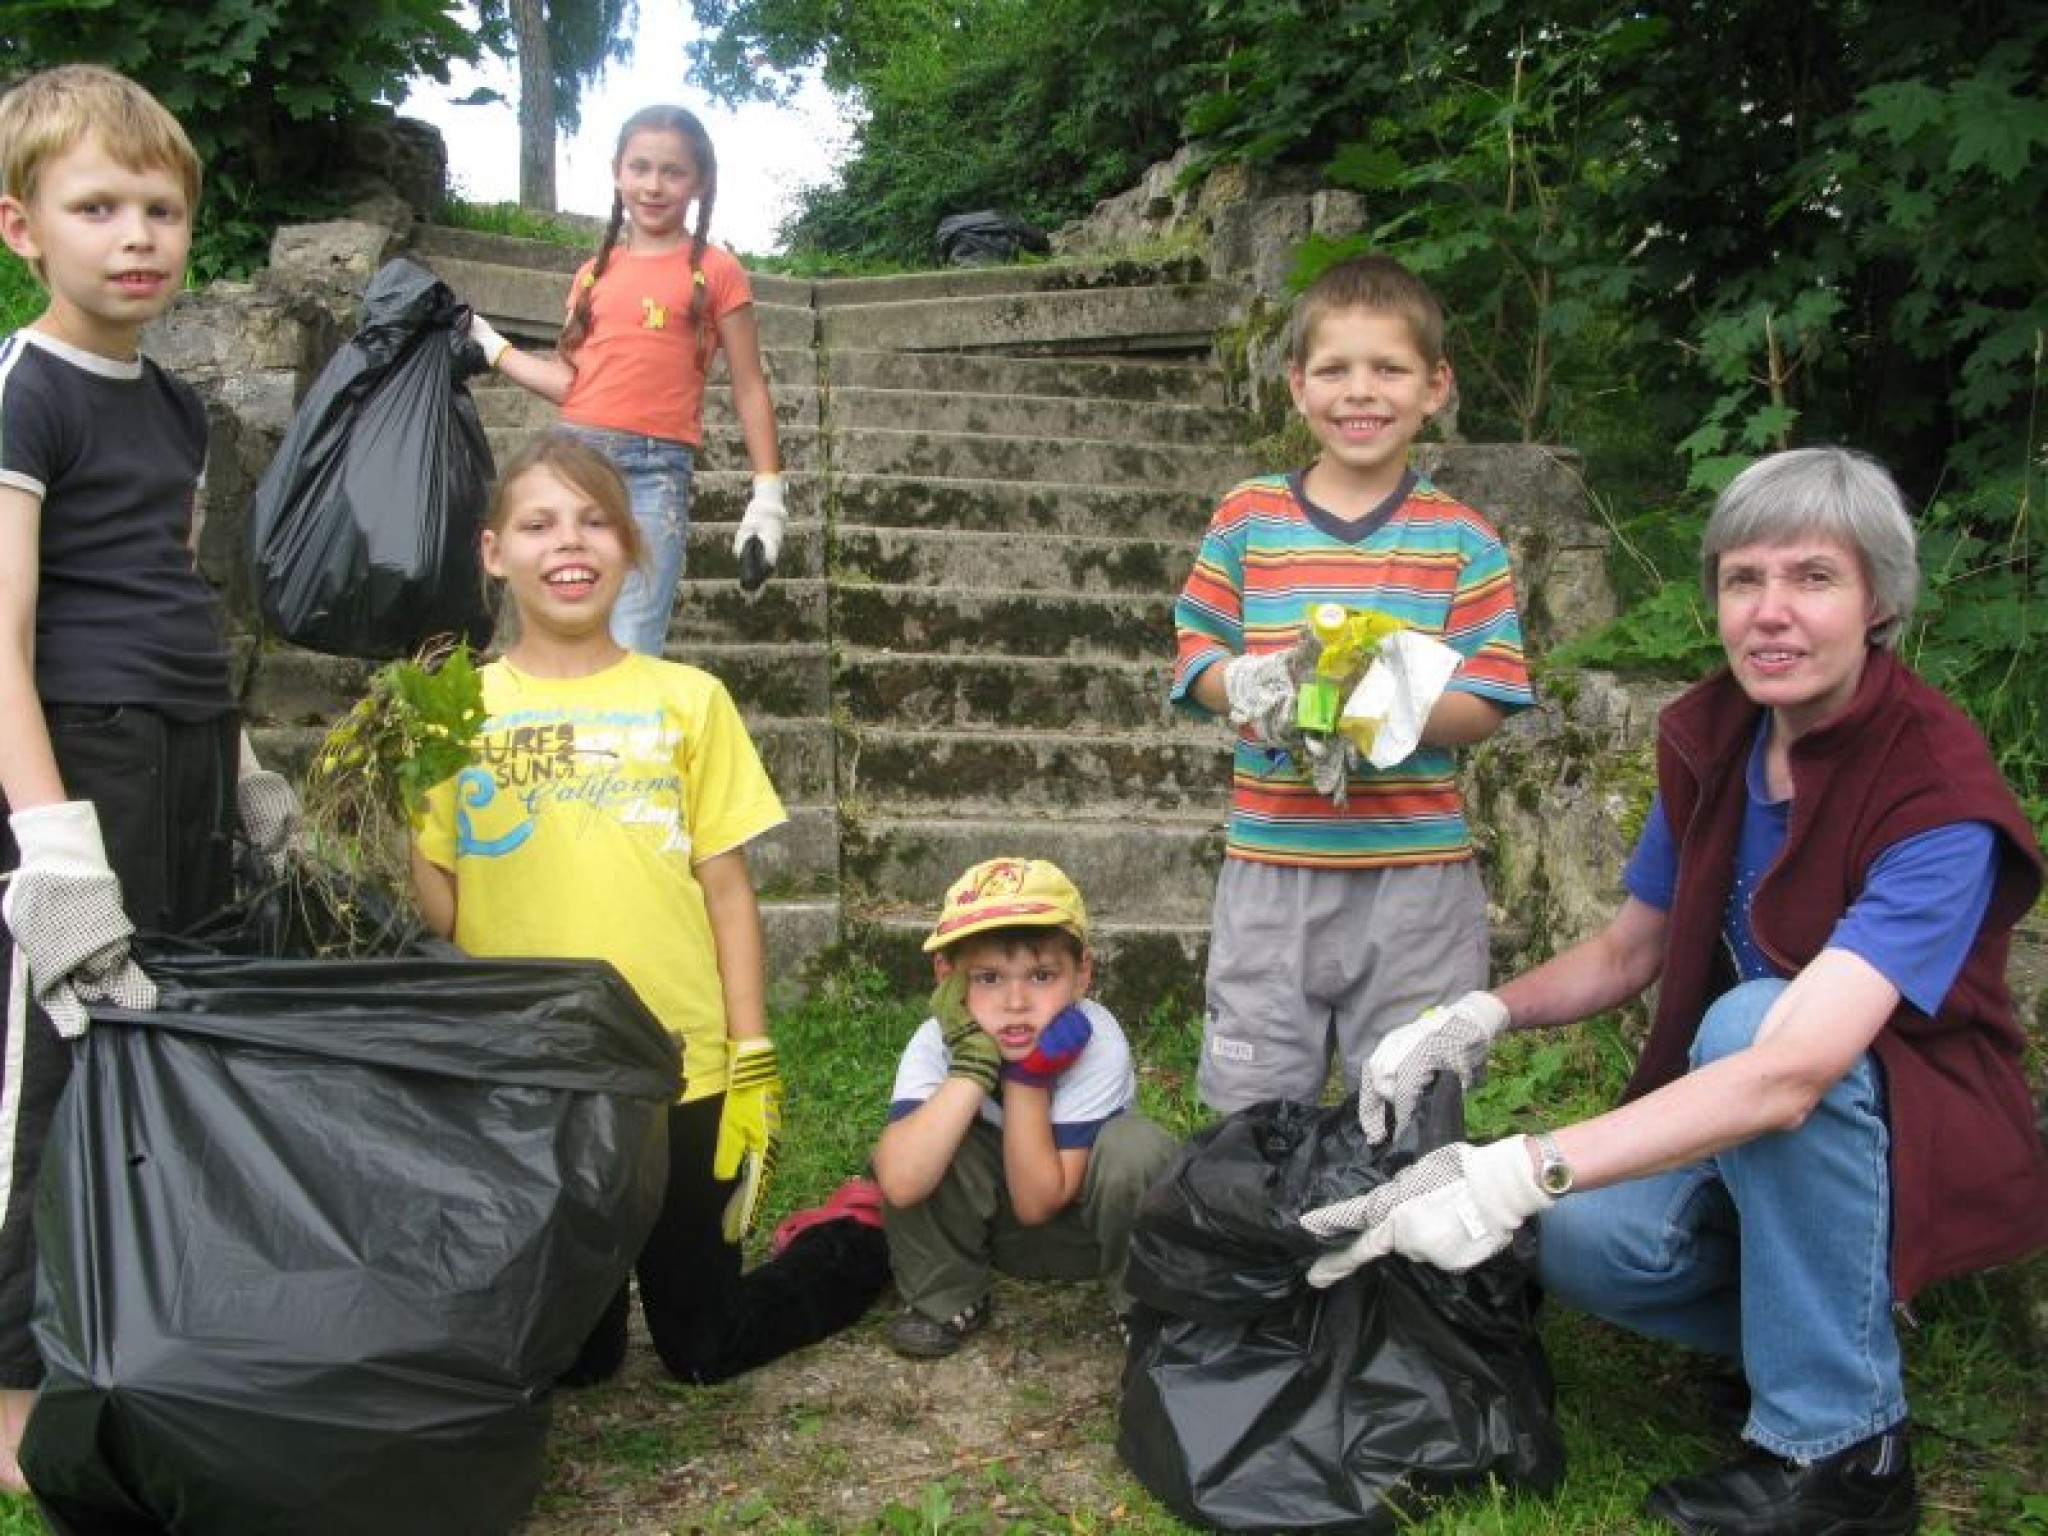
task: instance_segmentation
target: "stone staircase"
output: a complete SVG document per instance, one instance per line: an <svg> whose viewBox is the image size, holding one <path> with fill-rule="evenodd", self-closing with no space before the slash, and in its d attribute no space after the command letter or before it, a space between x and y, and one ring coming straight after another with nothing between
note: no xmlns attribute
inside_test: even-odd
<svg viewBox="0 0 2048 1536"><path fill-rule="evenodd" d="M769 936L771 980L786 991L820 953L858 953L910 986L929 982L917 945L944 886L969 862L1007 852L1054 858L1080 883L1095 922L1101 992L1130 1018L1163 1001L1196 1002L1229 773L1226 733L1168 709L1172 603L1218 494L1251 469L1247 418L1230 404L1211 350L1242 298L1221 285L1044 266L816 282L756 276L757 319L777 410L792 521L777 575L753 601L738 593L729 546L750 482L728 391L713 380L695 486L687 573L668 652L720 675L738 700L792 819L750 851ZM1530 591L1557 591L1558 623L1574 629L1596 616L1572 586L1604 596L1601 535L1588 528L1571 465L1535 449L1439 449L1438 480L1497 514L1515 548L1525 609L1538 636L1553 623ZM547 345L580 252L523 241L422 227L411 251L515 340ZM326 719L357 696L366 668L285 651L262 656L247 697L266 755L296 765ZM499 457L553 415L547 403L492 378L474 389Z"/></svg>

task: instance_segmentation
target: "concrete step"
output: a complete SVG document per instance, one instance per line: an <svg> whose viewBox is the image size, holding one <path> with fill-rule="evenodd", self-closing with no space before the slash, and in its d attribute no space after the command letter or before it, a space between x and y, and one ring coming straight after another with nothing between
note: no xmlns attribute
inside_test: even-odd
<svg viewBox="0 0 2048 1536"><path fill-rule="evenodd" d="M810 990L806 980L811 966L821 957L836 950L845 938L841 907L836 896L826 897L764 897L760 903L770 998L779 1004L793 1005L803 1000Z"/></svg>
<svg viewBox="0 0 2048 1536"><path fill-rule="evenodd" d="M1057 397L1061 396L1179 404L1193 407L1224 408L1231 404L1224 375L1210 363L1065 357L1048 358L986 353L889 351L843 346L828 353L826 365L832 388L902 389Z"/></svg>
<svg viewBox="0 0 2048 1536"><path fill-rule="evenodd" d="M1026 263L973 267L950 267L881 276L819 280L816 285L816 303L820 309L861 307L896 303L995 298L1149 286L1181 288L1206 284L1206 269L1201 263L1192 260L1161 264L1064 262Z"/></svg>
<svg viewBox="0 0 2048 1536"><path fill-rule="evenodd" d="M836 892L839 882L840 816L835 806L792 803L783 791L788 820L746 845L750 876L758 894L765 898L785 899L826 895Z"/></svg>
<svg viewBox="0 0 2048 1536"><path fill-rule="evenodd" d="M1209 446L1229 444L1250 437L1248 417L1230 408L1163 402L1138 402L1110 397L1034 396L1015 391L940 391L922 388L845 387L835 380L831 388L829 421L837 435L872 428L950 433L995 434L1033 438L1080 438L1130 442Z"/></svg>
<svg viewBox="0 0 2048 1536"><path fill-rule="evenodd" d="M981 817L950 815L921 818L864 815L844 828L842 879L847 903L869 921L894 916L928 924L943 892L962 870L979 860L1008 855L1050 858L1078 884L1094 921L1194 924L1208 920L1223 840L1221 803L1210 816L1087 819L1049 810Z"/></svg>
<svg viewBox="0 0 2048 1536"><path fill-rule="evenodd" d="M1233 480L1203 488L1133 485L851 472L840 466L834 477L833 492L839 527L943 528L1007 532L1020 536L1060 537L1113 533L1128 537L1184 540L1193 551L1217 502ZM707 479L700 477L703 495L713 495Z"/></svg>
<svg viewBox="0 0 2048 1536"><path fill-rule="evenodd" d="M567 281L561 273L478 261L436 252L423 261L460 299L488 318L497 329L516 339L554 336L564 319ZM808 347L814 342L815 312L802 305L773 303L756 294L754 311L762 348L789 349Z"/></svg>
<svg viewBox="0 0 2048 1536"><path fill-rule="evenodd" d="M1045 481L1219 491L1255 471L1248 451L1235 446L1187 445L968 433L937 433L868 427L854 433L832 433L832 463L836 473L897 475L949 479L971 478L1013 482Z"/></svg>
<svg viewBox="0 0 2048 1536"><path fill-rule="evenodd" d="M694 457L701 467L730 469L750 474L746 445L736 423L707 420L704 440ZM777 430L780 464L785 470L808 471L822 467L822 435L815 426L791 425ZM543 423L532 427L513 425L486 425L486 433L495 463L505 462L526 444Z"/></svg>
<svg viewBox="0 0 2048 1536"><path fill-rule="evenodd" d="M696 642L676 657L711 673L723 682L744 716L756 726L773 717L811 717L824 722L832 710L832 651L821 641L785 644Z"/></svg>
<svg viewBox="0 0 2048 1536"><path fill-rule="evenodd" d="M1080 725L1092 730L1182 732L1210 740L1221 750L1227 743L1222 727L1187 716L1166 702L1170 670L1167 659L1081 661L1030 657L920 655L842 647L833 675L831 692L851 722L858 726L1046 731Z"/></svg>
<svg viewBox="0 0 2048 1536"><path fill-rule="evenodd" d="M471 391L481 420L487 428L535 431L554 425L560 417L557 405L492 373L472 382ZM770 378L770 389L779 430L798 428L816 430L821 420L820 391L812 383L787 383ZM703 398L703 420L708 430L737 429L737 422L730 390L723 381L723 370L718 370Z"/></svg>
<svg viewBox="0 0 2048 1536"><path fill-rule="evenodd" d="M957 589L993 585L1016 589L1095 593L1178 591L1193 561L1194 546L1186 540L1076 536L1058 540L1033 539L1006 532L878 529L842 528L835 542L834 568L859 579L915 586L926 585Z"/></svg>
<svg viewBox="0 0 2048 1536"><path fill-rule="evenodd" d="M1243 299L1239 289L1219 284L1191 283L1177 286L1047 290L1021 295L1013 290L850 304L843 294L822 295L817 317L819 340L829 353L847 348L982 351L1148 351L1207 356L1219 331L1238 322Z"/></svg>
<svg viewBox="0 0 2048 1536"><path fill-rule="evenodd" d="M837 645L936 654L1145 659L1172 657L1171 596L1069 594L991 589L957 592L889 585L839 584L832 593L829 631L824 583L776 578L751 601L723 582L693 582L672 623L669 643L674 654L689 655L699 642L791 642L830 635Z"/></svg>
<svg viewBox="0 0 2048 1536"><path fill-rule="evenodd" d="M587 244L573 245L429 224L413 225L410 254L430 266L436 257L487 265L499 265L558 275L558 294L566 288L566 281L595 253L602 235L602 223L594 220ZM811 306L812 280L750 271L749 280L758 302L803 307Z"/></svg>
<svg viewBox="0 0 2048 1536"><path fill-rule="evenodd" d="M863 726L854 731L845 793L867 811L907 814L1024 818L1044 814L1139 818L1163 814L1218 814L1228 799L1230 773L1229 745L1219 733L1202 740L1187 734L1152 734L1072 727L1051 732L1008 730L914 730L891 726Z"/></svg>

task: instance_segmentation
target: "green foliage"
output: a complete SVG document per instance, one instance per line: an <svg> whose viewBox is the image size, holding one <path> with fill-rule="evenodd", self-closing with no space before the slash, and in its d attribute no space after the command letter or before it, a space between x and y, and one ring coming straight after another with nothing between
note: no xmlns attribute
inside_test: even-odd
<svg viewBox="0 0 2048 1536"><path fill-rule="evenodd" d="M450 60L475 60L485 39L463 24L456 0L383 0L367 7L356 0L195 0L177 5L134 6L107 0L13 6L0 52L0 73L16 74L75 60L103 63L142 82L181 120L207 170L191 268L196 279L240 274L261 261L271 231L282 221L331 213L346 189L335 185L332 172L352 122L403 94L407 80L423 75L446 82Z"/></svg>
<svg viewBox="0 0 2048 1536"><path fill-rule="evenodd" d="M509 202L482 204L450 199L444 204L436 221L455 228L543 241L580 249L589 249L595 240L588 228L557 216Z"/></svg>
<svg viewBox="0 0 2048 1536"><path fill-rule="evenodd" d="M486 717L481 678L468 646L433 644L413 660L388 663L375 674L364 697L330 730L306 772L302 800L315 861L362 877L404 904L409 886L409 836L424 811L427 792L473 762L477 737Z"/></svg>
<svg viewBox="0 0 2048 1536"><path fill-rule="evenodd" d="M631 58L637 10L636 0L554 0L534 8L541 13L552 72L556 126L572 134L579 128L583 89L612 62ZM508 0L480 0L477 12L500 41L510 40L513 24L513 8Z"/></svg>
<svg viewBox="0 0 2048 1536"><path fill-rule="evenodd" d="M46 295L26 264L8 254L0 255L0 334L5 334L30 322L43 311Z"/></svg>
<svg viewBox="0 0 2048 1536"><path fill-rule="evenodd" d="M836 184L807 189L783 235L789 242L867 261L929 263L934 227L946 215L992 206L1041 225L1056 224L1128 185L1149 161L1169 155L1178 139L1171 41L1178 2L1104 7L1087 0L972 0L958 4L900 0L893 4L826 9L795 0L694 1L697 19L716 30L692 49L693 78L724 100L775 94L796 71L816 66L827 83L853 95L863 115L857 146Z"/></svg>

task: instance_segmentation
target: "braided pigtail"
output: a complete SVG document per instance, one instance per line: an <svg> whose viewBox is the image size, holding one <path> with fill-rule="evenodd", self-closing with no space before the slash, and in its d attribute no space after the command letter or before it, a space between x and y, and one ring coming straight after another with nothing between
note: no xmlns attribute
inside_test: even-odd
<svg viewBox="0 0 2048 1536"><path fill-rule="evenodd" d="M689 315L694 329L696 358L700 372L707 372L717 344L716 330L708 317L708 285L703 269L703 259L708 240L711 217L715 196L715 183L708 185L699 200L699 212L691 246L692 294Z"/></svg>
<svg viewBox="0 0 2048 1536"><path fill-rule="evenodd" d="M624 208L622 196L615 190L610 218L590 271L581 281L568 318L558 338L557 350L565 358L572 356L588 336L591 325L594 285L604 275L624 224Z"/></svg>

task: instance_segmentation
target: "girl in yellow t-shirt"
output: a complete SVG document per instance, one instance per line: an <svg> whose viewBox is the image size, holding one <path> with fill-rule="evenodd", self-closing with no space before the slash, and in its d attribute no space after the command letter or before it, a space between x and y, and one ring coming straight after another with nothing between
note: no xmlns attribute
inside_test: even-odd
<svg viewBox="0 0 2048 1536"><path fill-rule="evenodd" d="M669 1121L670 1172L662 1212L636 1266L643 1310L657 1351L672 1373L691 1381L718 1381L857 1321L889 1278L885 1241L865 1220L836 1220L813 1227L770 1262L743 1276L740 1242L752 1224L780 1129L780 1075L767 1023L761 920L744 847L786 817L729 693L708 672L629 651L612 636L613 608L643 549L623 481L607 456L559 428L539 437L505 467L481 543L484 569L502 583L516 626L504 654L481 669L487 718L475 763L432 791L412 855L415 892L428 925L472 954L600 958L613 964L682 1046L685 1078ZM623 1363L629 1300L623 1288L563 1383L602 1381Z"/></svg>
<svg viewBox="0 0 2048 1536"><path fill-rule="evenodd" d="M642 108L623 124L612 164L614 200L603 241L572 282L564 326L554 352L544 356L516 351L479 315L469 329L490 364L517 384L559 405L561 422L612 456L625 478L648 558L631 576L610 620L620 644L659 657L685 562L693 468L703 440L702 403L711 359L722 349L753 476L751 496L733 541L743 589L756 590L776 564L787 520L774 409L762 363L750 284L737 259L708 241L718 182L714 149L699 119L679 106Z"/></svg>

